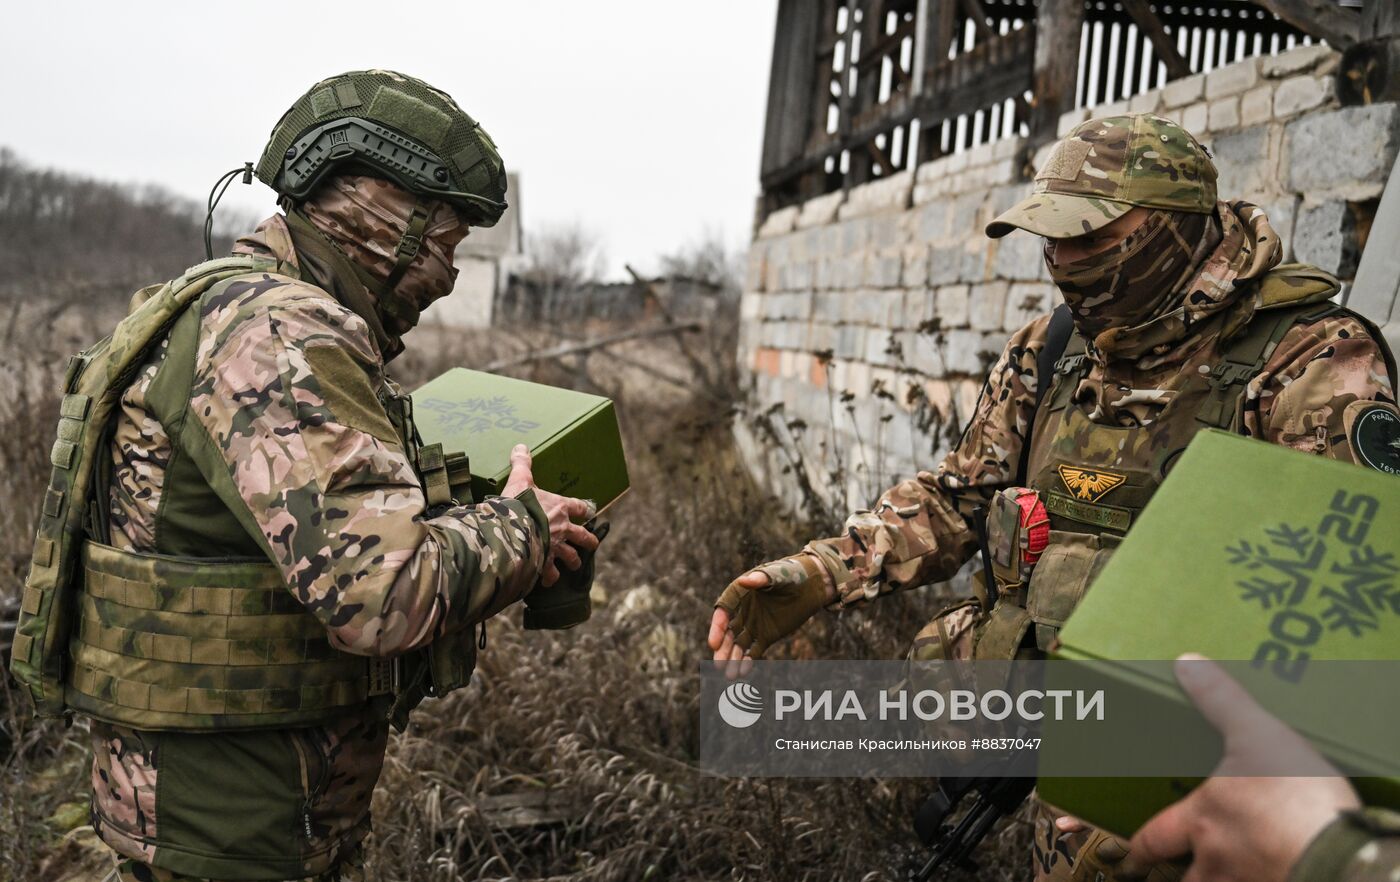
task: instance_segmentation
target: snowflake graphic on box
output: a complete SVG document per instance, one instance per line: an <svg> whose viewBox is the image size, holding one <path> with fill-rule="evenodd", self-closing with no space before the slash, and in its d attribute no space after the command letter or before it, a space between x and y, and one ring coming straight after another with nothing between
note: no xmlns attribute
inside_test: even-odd
<svg viewBox="0 0 1400 882"><path fill-rule="evenodd" d="M1261 542L1242 539L1225 549L1230 563L1243 568L1249 574L1235 582L1243 602L1258 604L1263 611L1293 610L1317 616L1328 631L1345 632L1355 637L1377 630L1383 617L1400 615L1400 562L1393 553L1381 553L1364 540L1371 517L1357 524L1330 512L1314 529L1285 523L1264 530ZM1337 523L1347 524L1347 528L1337 530Z"/></svg>

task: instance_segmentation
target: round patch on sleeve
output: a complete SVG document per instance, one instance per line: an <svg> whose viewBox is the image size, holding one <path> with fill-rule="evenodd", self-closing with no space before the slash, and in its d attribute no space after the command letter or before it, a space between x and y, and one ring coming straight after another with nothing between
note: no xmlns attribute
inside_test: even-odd
<svg viewBox="0 0 1400 882"><path fill-rule="evenodd" d="M1374 469L1391 474L1400 475L1400 416L1393 406L1377 403L1361 409L1352 422L1350 441L1358 461Z"/></svg>

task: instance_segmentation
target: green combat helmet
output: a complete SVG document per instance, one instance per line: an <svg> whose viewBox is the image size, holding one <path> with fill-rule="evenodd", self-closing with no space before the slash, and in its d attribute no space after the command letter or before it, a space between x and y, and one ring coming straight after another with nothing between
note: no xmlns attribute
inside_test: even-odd
<svg viewBox="0 0 1400 882"><path fill-rule="evenodd" d="M256 168L256 176L280 195L295 202L304 199L327 174L357 171L390 180L420 197L445 200L459 209L472 226L493 226L505 210L507 182L504 165L492 139L450 96L415 78L387 70L352 71L319 82L295 102L275 126Z"/></svg>
<svg viewBox="0 0 1400 882"><path fill-rule="evenodd" d="M1206 151L1192 135L1175 122L1149 113L1088 119L1057 144L1035 178L1032 194L989 223L985 234L997 239L1019 228L1047 238L1069 238L1097 230L1138 206L1207 214L1215 209L1217 171Z"/></svg>

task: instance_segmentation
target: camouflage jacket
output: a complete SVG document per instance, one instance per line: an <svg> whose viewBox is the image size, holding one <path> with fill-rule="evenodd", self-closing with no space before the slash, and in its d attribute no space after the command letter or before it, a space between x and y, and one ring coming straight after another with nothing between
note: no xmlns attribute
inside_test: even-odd
<svg viewBox="0 0 1400 882"><path fill-rule="evenodd" d="M1378 809L1367 809L1362 811L1345 813L1320 833L1309 845L1289 875L1289 882L1389 882L1400 874L1400 815L1393 811Z"/></svg>
<svg viewBox="0 0 1400 882"><path fill-rule="evenodd" d="M374 395L352 395L350 391L397 391L384 372L380 345L366 318L327 293L348 283L303 260L285 218L276 215L238 243L238 252L265 255L298 267L304 280L258 273L227 280L203 297L192 393L202 430L222 454L237 497L221 500L261 532L242 549L208 548L203 557L266 549L291 591L322 623L334 646L357 655L394 655L422 646L447 630L465 629L527 593L540 576L548 546L548 523L532 493L428 514L423 490L383 408ZM321 727L222 734L135 731L93 721L93 822L100 836L120 854L176 872L207 877L212 857L236 861L242 878L287 878L320 874L354 848L368 830L370 798L382 766L387 737L384 707L369 706ZM160 552L165 497L179 494L165 479L183 454L144 402L166 350L163 343L123 395L111 443L110 542L126 550Z"/></svg>
<svg viewBox="0 0 1400 882"><path fill-rule="evenodd" d="M871 509L852 513L841 536L810 542L804 550L820 559L837 592L833 608L849 607L888 592L949 579L976 550L976 538L967 517L998 490L1015 484L1022 446L1035 418L1038 355L1045 344L1049 315L1034 320L1014 334L988 374L975 410L957 444L934 471L924 471L886 491ZM1204 262L1183 305L1138 327L1109 329L1088 344L1091 367L1072 399L1095 422L1112 425L1147 425L1166 406L1191 372L1203 370L1218 361L1222 342L1246 325L1258 306L1258 279L1280 262L1280 242L1261 210L1245 202L1219 204L1223 233L1221 243ZM1293 326L1246 388L1242 428L1246 435L1349 462L1358 461L1349 442L1349 403L1372 400L1395 409L1394 378L1388 376L1382 341L1374 340L1362 323L1344 315Z"/></svg>

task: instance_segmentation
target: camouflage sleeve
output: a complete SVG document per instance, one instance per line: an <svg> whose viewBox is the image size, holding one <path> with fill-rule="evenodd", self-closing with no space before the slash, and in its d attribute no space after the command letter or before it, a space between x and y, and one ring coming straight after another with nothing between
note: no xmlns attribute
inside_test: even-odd
<svg viewBox="0 0 1400 882"><path fill-rule="evenodd" d="M1278 345L1259 376L1250 385L1245 403L1244 424L1247 434L1302 451L1400 473L1400 412L1396 409L1394 378L1389 376L1382 347L1356 319L1341 314L1292 329Z"/></svg>
<svg viewBox="0 0 1400 882"><path fill-rule="evenodd" d="M1315 882L1322 879L1331 882L1392 882L1400 872L1400 814L1382 809L1371 808L1358 811L1344 812L1313 839L1289 874L1288 882Z"/></svg>
<svg viewBox="0 0 1400 882"><path fill-rule="evenodd" d="M541 573L548 544L548 521L531 493L516 499L495 498L429 518L420 483L372 385L385 381L366 323L318 290L263 277L274 285L235 284L206 298L194 371L193 410L233 478L230 505L243 505L260 533L260 539L296 597L324 623L334 646L364 655L392 655L422 646L441 633L470 625L524 595Z"/></svg>
<svg viewBox="0 0 1400 882"><path fill-rule="evenodd" d="M960 440L934 472L922 472L885 492L870 510L857 511L847 520L842 536L811 542L804 550L819 558L835 584L837 598L833 607L845 608L888 592L950 579L976 550L976 537L968 522L973 509L1015 480L1024 438L1032 417L1037 385L1037 358L1045 340L1049 319L1048 314L1028 324L1013 336L989 372L975 410Z"/></svg>

